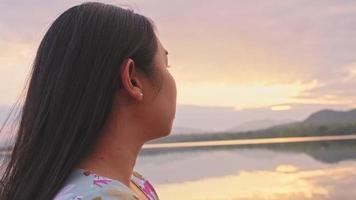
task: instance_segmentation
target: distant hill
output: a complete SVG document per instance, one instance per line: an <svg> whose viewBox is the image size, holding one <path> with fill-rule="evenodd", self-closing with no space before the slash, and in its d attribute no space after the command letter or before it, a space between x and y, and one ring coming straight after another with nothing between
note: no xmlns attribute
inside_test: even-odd
<svg viewBox="0 0 356 200"><path fill-rule="evenodd" d="M318 112L312 114L303 122L305 123L318 125L327 124L354 123L356 122L356 109L352 109L354 110L346 111L342 111L326 110L322 110Z"/></svg>
<svg viewBox="0 0 356 200"><path fill-rule="evenodd" d="M291 120L286 120L280 121L268 119L261 119L263 120L259 120L249 121L233 127L229 129L226 130L226 132L241 132L259 130L269 128L274 126L282 124L290 123L293 121Z"/></svg>
<svg viewBox="0 0 356 200"><path fill-rule="evenodd" d="M322 128L320 127L337 126L352 126L356 124L356 109L353 109L349 111L338 111L327 109L313 113L304 120L300 122L295 122L278 125L271 127L271 129L285 129L298 127L317 127Z"/></svg>
<svg viewBox="0 0 356 200"><path fill-rule="evenodd" d="M337 135L356 134L356 109L352 109L354 110L346 111L323 110L313 113L304 120L300 122L296 122L279 125L264 129L252 131L242 131L222 132L207 134L200 134L170 135L170 136L151 141L150 143L175 142L196 141L222 140L237 139L267 138L286 137L297 137L314 136Z"/></svg>
<svg viewBox="0 0 356 200"><path fill-rule="evenodd" d="M172 129L172 132L170 133L175 134L179 134L194 133L199 134L197 133L201 133L205 132L203 130L187 127L178 126L174 126Z"/></svg>

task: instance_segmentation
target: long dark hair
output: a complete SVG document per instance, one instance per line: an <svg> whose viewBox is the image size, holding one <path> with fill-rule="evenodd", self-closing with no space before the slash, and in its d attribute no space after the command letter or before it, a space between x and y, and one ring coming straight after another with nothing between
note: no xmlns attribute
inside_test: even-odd
<svg viewBox="0 0 356 200"><path fill-rule="evenodd" d="M54 197L77 162L90 153L106 120L110 114L116 90L121 87L120 72L120 66L125 59L130 58L134 60L137 67L149 75L154 71L152 64L154 55L157 49L157 41L154 24L149 18L136 13L132 10L108 4L93 2L86 2L70 8L61 14L51 25L41 41L33 63L27 93L20 114L19 123L15 141L8 161L1 179L2 185L0 195L0 200L21 200L25 199L48 200Z"/></svg>

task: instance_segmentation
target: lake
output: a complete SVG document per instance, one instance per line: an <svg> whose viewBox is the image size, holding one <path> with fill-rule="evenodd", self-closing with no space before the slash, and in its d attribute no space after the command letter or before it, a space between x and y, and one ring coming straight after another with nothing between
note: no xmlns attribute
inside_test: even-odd
<svg viewBox="0 0 356 200"><path fill-rule="evenodd" d="M291 138L283 138L248 140L196 142L192 143L177 143L145 145L137 160L135 170L142 174L152 182L162 200L233 200L237 199L250 200L262 199L275 200L305 200L309 199L318 200L332 199L343 200L356 200L356 141L355 135L346 136Z"/></svg>
<svg viewBox="0 0 356 200"><path fill-rule="evenodd" d="M162 149L158 151L143 150L137 161L135 169L151 180L161 198L165 200L204 200L259 199L279 200L292 199L300 200L307 199L335 199L352 200L356 199L356 144L356 140L348 140L344 141L328 141L293 143L264 144L245 146L229 146L198 148Z"/></svg>

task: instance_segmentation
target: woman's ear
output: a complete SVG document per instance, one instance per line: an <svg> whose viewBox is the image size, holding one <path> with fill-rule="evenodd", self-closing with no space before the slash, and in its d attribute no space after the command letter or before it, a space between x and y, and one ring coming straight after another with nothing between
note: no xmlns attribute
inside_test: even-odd
<svg viewBox="0 0 356 200"><path fill-rule="evenodd" d="M135 62L130 58L128 58L123 61L120 74L123 87L124 90L133 98L137 100L142 100L143 96L143 93L141 81L139 79L136 69Z"/></svg>

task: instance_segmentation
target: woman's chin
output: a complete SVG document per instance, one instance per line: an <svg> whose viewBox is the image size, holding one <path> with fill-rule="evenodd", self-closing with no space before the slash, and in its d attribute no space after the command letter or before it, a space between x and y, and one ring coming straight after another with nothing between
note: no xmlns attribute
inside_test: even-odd
<svg viewBox="0 0 356 200"><path fill-rule="evenodd" d="M172 131L172 127L168 128L166 130L162 131L161 131L155 135L153 136L151 140L156 139L163 138L161 137L166 137L170 135Z"/></svg>

